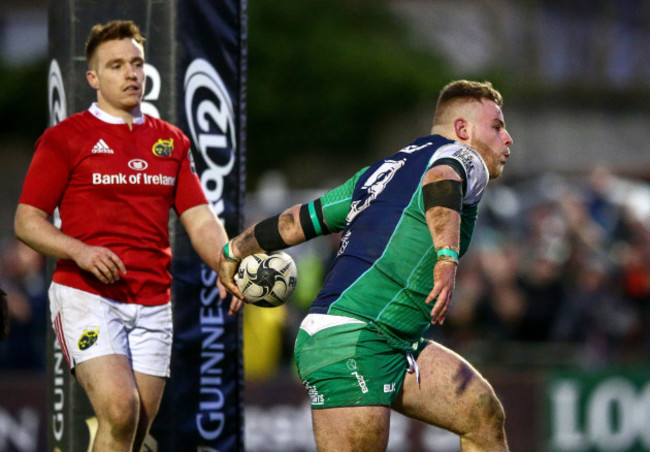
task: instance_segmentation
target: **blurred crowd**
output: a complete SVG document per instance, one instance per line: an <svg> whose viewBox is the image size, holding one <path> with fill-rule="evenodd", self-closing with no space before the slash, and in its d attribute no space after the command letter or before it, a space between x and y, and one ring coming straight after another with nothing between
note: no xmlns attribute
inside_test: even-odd
<svg viewBox="0 0 650 452"><path fill-rule="evenodd" d="M569 2L562 0L540 0L541 10L539 31L540 69L544 79L555 84L571 83L582 84L587 80L605 82L608 86L621 87L631 87L647 78L648 72L648 55L646 50L649 43L648 24L650 20L650 4L641 0L574 0Z"/></svg>
<svg viewBox="0 0 650 452"><path fill-rule="evenodd" d="M479 344L492 344L493 349L514 350L505 346L514 344L522 350L535 350L534 344L543 344L542 353L560 349L572 350L572 364L595 367L616 364L647 362L650 350L650 184L618 176L599 166L588 175L567 177L551 174L516 182L491 184L481 206L478 225L470 251L461 259L452 309L444 325L431 328L431 337L463 353ZM291 363L293 340L299 324L321 283L337 247L337 236L321 237L291 250L299 268L299 284L292 300L281 308L269 309L247 307L244 319L246 373L251 378L269 378L281 366ZM2 244L0 262L0 286L8 293L11 330L9 338L0 344L0 369L44 369L47 320L47 284L42 257L16 240Z"/></svg>
<svg viewBox="0 0 650 452"><path fill-rule="evenodd" d="M46 322L47 312L47 290L48 284L45 273L45 259L39 254L15 239L6 239L0 246L0 286L7 294L9 323L10 328L8 337L0 345L0 369L29 370L45 370L46 354L46 327L50 323Z"/></svg>
<svg viewBox="0 0 650 452"><path fill-rule="evenodd" d="M617 177L605 168L599 167L583 178L562 178L556 175L548 175L507 186L492 186L481 215L473 249L461 263L453 307L445 334L452 346L462 347L464 342L476 340L557 343L571 345L575 351L573 365L598 366L646 361L650 347L650 207L650 190L646 184Z"/></svg>

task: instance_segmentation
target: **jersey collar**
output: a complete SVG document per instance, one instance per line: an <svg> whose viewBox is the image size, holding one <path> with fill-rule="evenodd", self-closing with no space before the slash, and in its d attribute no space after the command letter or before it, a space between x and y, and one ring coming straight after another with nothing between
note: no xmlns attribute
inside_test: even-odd
<svg viewBox="0 0 650 452"><path fill-rule="evenodd" d="M473 148L468 145L463 145L465 146L476 154L478 157L483 166L485 172L488 176L488 182L489 180L489 169L483 157L479 151Z"/></svg>
<svg viewBox="0 0 650 452"><path fill-rule="evenodd" d="M93 102L88 111L94 116L104 122L111 124L126 124L124 119L114 116L104 111L99 108L96 102ZM134 124L140 125L144 123L144 115L140 114L140 115L133 118Z"/></svg>

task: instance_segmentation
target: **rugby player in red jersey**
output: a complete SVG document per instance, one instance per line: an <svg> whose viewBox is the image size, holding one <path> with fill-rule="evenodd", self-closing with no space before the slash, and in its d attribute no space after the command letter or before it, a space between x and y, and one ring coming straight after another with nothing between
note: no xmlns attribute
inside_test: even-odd
<svg viewBox="0 0 650 452"><path fill-rule="evenodd" d="M15 218L15 233L20 240L41 253L58 259L49 293L53 325L62 350L74 374L88 395L99 423L93 451L122 451L139 450L158 410L169 370L172 339L170 294L171 276L169 272L171 253L168 228L169 210L174 207L196 251L211 269L218 269L219 251L227 241L227 234L206 200L193 166L188 138L177 128L159 119L142 114L140 108L145 86L143 36L132 21L114 21L93 27L86 43L87 81L97 91L97 101L87 110L73 115L45 131L36 144L36 150L25 180ZM58 207L62 228L55 227L48 219Z"/></svg>

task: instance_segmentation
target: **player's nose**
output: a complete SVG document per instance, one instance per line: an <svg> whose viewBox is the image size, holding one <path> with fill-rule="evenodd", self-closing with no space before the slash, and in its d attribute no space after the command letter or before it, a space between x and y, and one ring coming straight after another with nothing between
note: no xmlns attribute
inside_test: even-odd
<svg viewBox="0 0 650 452"><path fill-rule="evenodd" d="M509 147L510 146L513 144L513 140L511 136L507 130L503 129L503 135L504 133L503 141L504 139L504 144Z"/></svg>

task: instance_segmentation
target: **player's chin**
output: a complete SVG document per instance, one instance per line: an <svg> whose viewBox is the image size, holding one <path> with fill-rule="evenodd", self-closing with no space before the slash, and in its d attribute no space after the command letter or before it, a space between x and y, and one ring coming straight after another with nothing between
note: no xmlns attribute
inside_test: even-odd
<svg viewBox="0 0 650 452"><path fill-rule="evenodd" d="M122 105L126 108L135 108L139 106L141 104L142 100L142 95L138 92L132 92L134 93L129 93L124 96L122 100Z"/></svg>
<svg viewBox="0 0 650 452"><path fill-rule="evenodd" d="M494 167L490 173L490 179L494 179L499 178L502 174L505 166L505 162L504 164L499 164Z"/></svg>
<svg viewBox="0 0 650 452"><path fill-rule="evenodd" d="M126 99L122 104L124 109L127 110L131 110L136 108L140 106L141 102L140 98L133 98L129 99Z"/></svg>

